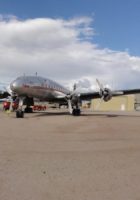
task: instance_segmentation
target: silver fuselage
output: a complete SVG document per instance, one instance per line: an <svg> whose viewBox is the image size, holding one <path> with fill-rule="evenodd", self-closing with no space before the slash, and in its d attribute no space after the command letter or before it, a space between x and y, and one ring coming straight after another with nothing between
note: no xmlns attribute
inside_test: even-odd
<svg viewBox="0 0 140 200"><path fill-rule="evenodd" d="M64 98L66 95L70 93L70 91L54 81L53 81L49 79L37 76L22 76L20 77L19 77L10 84L10 87L13 93L15 93L19 96L26 96L30 97L37 98L48 101L52 101L56 99Z"/></svg>

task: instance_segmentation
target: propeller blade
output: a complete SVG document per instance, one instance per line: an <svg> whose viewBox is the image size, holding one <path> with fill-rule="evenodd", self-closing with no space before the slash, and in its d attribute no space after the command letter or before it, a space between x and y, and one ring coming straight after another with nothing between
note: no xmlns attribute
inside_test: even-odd
<svg viewBox="0 0 140 200"><path fill-rule="evenodd" d="M102 83L97 79L96 80L96 81L101 91L104 91L104 88Z"/></svg>
<svg viewBox="0 0 140 200"><path fill-rule="evenodd" d="M101 105L103 101L103 97L104 98L103 96L99 101L95 108L95 110L100 110Z"/></svg>
<svg viewBox="0 0 140 200"><path fill-rule="evenodd" d="M12 89L11 91L10 85L5 88L8 93L12 96Z"/></svg>
<svg viewBox="0 0 140 200"><path fill-rule="evenodd" d="M13 110L12 107L13 103L13 99L14 98L10 97L10 106L9 111L11 112Z"/></svg>
<svg viewBox="0 0 140 200"><path fill-rule="evenodd" d="M77 88L77 86L76 82L73 86L73 90L74 92Z"/></svg>
<svg viewBox="0 0 140 200"><path fill-rule="evenodd" d="M70 99L68 99L68 106L70 114L72 114L73 109L72 108L72 104Z"/></svg>

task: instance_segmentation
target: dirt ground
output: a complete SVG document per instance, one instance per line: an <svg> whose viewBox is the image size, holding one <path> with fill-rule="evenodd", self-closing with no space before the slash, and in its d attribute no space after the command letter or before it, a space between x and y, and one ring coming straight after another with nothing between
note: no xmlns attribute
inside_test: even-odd
<svg viewBox="0 0 140 200"><path fill-rule="evenodd" d="M24 119L15 119L15 113L8 114L1 111L0 114L0 200L94 200L140 200L140 112L124 112L106 113L98 112L94 113L90 112L85 112L79 117L73 117L62 111L43 113L26 114Z"/></svg>

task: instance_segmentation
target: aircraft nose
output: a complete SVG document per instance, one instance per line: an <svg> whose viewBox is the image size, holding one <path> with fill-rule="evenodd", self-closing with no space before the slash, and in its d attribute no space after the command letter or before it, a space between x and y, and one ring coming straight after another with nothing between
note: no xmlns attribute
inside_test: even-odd
<svg viewBox="0 0 140 200"><path fill-rule="evenodd" d="M13 91L15 91L17 87L17 85L16 81L13 81L10 85L10 89Z"/></svg>
<svg viewBox="0 0 140 200"><path fill-rule="evenodd" d="M16 92L19 88L20 90L21 84L18 80L14 80L10 85L11 90L14 92Z"/></svg>

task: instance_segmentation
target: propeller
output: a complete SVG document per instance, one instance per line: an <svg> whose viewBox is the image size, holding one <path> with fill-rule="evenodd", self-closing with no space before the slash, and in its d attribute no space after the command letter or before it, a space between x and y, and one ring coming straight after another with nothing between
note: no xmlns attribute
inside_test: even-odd
<svg viewBox="0 0 140 200"><path fill-rule="evenodd" d="M101 99L107 102L108 101L112 98L113 93L112 92L109 88L104 87L102 83L100 83L100 82L97 78L96 81L100 89L100 93Z"/></svg>
<svg viewBox="0 0 140 200"><path fill-rule="evenodd" d="M97 110L99 108L102 102L103 101L107 102L107 101L111 100L112 96L118 96L123 95L123 91L112 91L108 88L103 86L103 85L97 78L96 81L99 87L100 91L100 95L101 99L98 105L97 106Z"/></svg>
<svg viewBox="0 0 140 200"><path fill-rule="evenodd" d="M97 79L96 80L96 81L99 87L100 91L100 97L101 97L98 104L97 105L95 109L95 110L99 110L100 107L103 101L107 102L108 101L112 98L112 91L108 88L104 87L102 83Z"/></svg>

